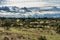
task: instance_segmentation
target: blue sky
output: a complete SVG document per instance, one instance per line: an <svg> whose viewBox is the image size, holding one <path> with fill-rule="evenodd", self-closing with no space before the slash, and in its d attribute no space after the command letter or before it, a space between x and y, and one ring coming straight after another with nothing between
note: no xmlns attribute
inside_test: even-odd
<svg viewBox="0 0 60 40"><path fill-rule="evenodd" d="M60 0L0 0L0 5L6 6L4 5L11 6L19 6L24 7L24 6L28 7L39 6L37 7L42 6L60 6Z"/></svg>

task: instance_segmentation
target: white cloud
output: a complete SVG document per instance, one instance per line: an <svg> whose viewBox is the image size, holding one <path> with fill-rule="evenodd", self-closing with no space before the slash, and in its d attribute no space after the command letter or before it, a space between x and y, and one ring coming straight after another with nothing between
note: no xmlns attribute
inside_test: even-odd
<svg viewBox="0 0 60 40"><path fill-rule="evenodd" d="M2 5L7 6L5 5L10 6L17 6L21 7L28 6L60 6L60 0L3 0L2 2L1 0Z"/></svg>
<svg viewBox="0 0 60 40"><path fill-rule="evenodd" d="M39 0L7 0L4 2L3 3L1 6L3 5L4 6L13 6L24 7L38 7L43 6L49 3L45 2L39 2Z"/></svg>
<svg viewBox="0 0 60 40"><path fill-rule="evenodd" d="M24 7L36 7L49 6L58 6L56 7L60 8L60 0L5 0L7 1L2 1L1 0L2 4L0 4L0 6L11 6ZM0 11L0 15L6 16L19 17L24 16L28 17L29 15L33 15L32 16L36 14L42 14L40 15L49 14L55 14L60 13L60 12L52 11L47 11L43 12L35 12L22 14L18 13L5 12L3 12L1 13ZM47 9L51 9L53 7L47 7ZM44 9L43 7L42 9Z"/></svg>
<svg viewBox="0 0 60 40"><path fill-rule="evenodd" d="M13 3L2 5L5 6L13 6L24 7L39 7L44 6L48 3L44 2L26 2L22 3Z"/></svg>
<svg viewBox="0 0 60 40"><path fill-rule="evenodd" d="M44 11L39 14L58 14L56 13L60 14L60 12L58 11Z"/></svg>

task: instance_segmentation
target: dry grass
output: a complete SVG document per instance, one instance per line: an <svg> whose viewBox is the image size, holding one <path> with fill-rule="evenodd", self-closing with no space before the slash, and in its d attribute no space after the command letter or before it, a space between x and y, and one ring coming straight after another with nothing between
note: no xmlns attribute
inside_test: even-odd
<svg viewBox="0 0 60 40"><path fill-rule="evenodd" d="M60 40L60 35L55 32L55 31L51 29L51 30L46 29L44 30L40 28L31 28L25 29L27 28L20 28L22 29L18 28L13 28L15 27L11 28L9 29L11 30L5 30L4 28L0 27L0 31L1 29L0 34L0 40L5 40L2 38L7 37L11 40L13 39L14 40L39 40L37 39L41 36L46 36L47 40Z"/></svg>

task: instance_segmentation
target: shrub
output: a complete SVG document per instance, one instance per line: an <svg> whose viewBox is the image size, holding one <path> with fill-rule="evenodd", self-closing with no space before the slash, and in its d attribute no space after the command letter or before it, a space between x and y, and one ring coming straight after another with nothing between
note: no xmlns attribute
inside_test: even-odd
<svg viewBox="0 0 60 40"><path fill-rule="evenodd" d="M37 39L39 40L47 40L45 36L42 36Z"/></svg>

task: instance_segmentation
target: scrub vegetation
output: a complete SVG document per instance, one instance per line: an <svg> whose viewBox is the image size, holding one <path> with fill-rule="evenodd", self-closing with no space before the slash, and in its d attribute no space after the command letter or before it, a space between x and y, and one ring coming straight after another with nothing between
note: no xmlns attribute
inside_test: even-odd
<svg viewBox="0 0 60 40"><path fill-rule="evenodd" d="M48 19L49 18L41 18L35 19L37 18L30 18L32 19L28 18L24 18L26 19L20 18L21 19L17 18L0 18L0 40L60 40L60 19L54 18L50 19L52 18Z"/></svg>

